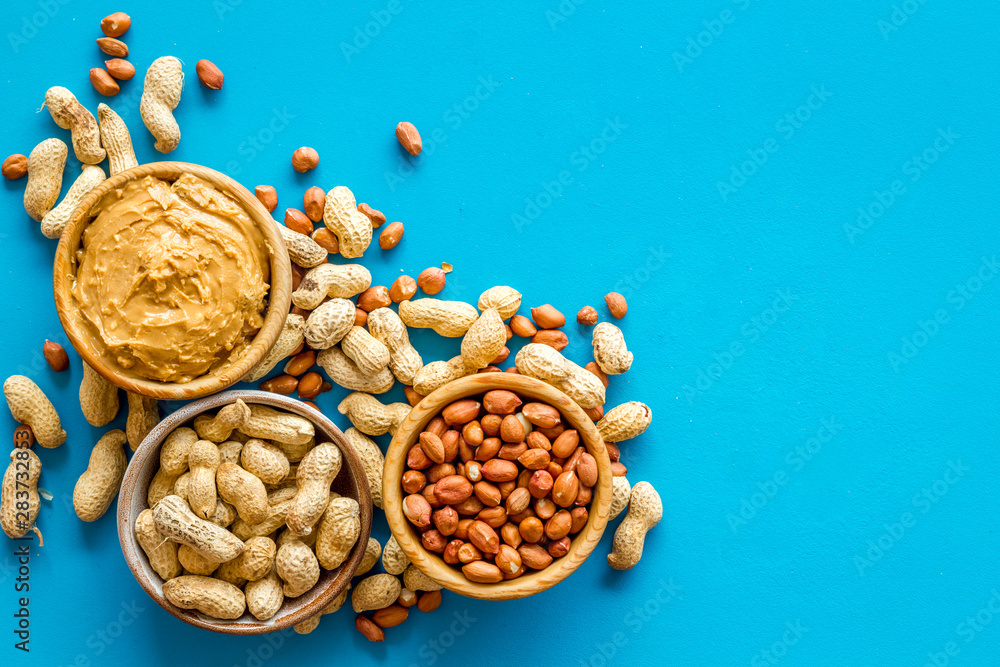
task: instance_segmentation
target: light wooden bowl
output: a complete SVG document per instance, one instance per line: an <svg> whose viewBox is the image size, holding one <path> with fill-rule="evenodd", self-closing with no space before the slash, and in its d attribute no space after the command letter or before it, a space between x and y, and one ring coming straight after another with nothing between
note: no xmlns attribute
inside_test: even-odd
<svg viewBox="0 0 1000 667"><path fill-rule="evenodd" d="M59 242L55 256L53 272L54 295L57 313L71 343L87 364L111 382L125 390L160 399L187 400L204 396L226 389L236 383L260 362L276 341L283 327L290 305L292 282L290 260L280 233L273 218L255 196L234 180L214 170L198 165L180 162L158 162L141 165L114 175L93 190L75 210ZM172 180L187 172L204 180L234 199L260 228L270 248L270 286L264 323L245 352L222 372L211 372L186 383L167 383L137 377L126 372L113 361L102 357L92 346L93 334L76 311L72 294L76 264L75 254L81 242L83 231L92 219L89 213L94 204L108 192L136 179L151 176Z"/></svg>
<svg viewBox="0 0 1000 667"><path fill-rule="evenodd" d="M502 600L523 598L545 590L565 579L583 563L599 542L608 521L612 491L612 475L609 456L596 427L579 406L566 395L548 384L527 376L505 373L483 373L453 381L424 398L401 424L391 442L386 455L383 478L384 505L389 527L400 546L417 568L449 590L471 597L488 600ZM589 517L586 526L573 538L569 552L543 570L530 571L518 578L493 584L470 582L460 570L444 562L439 554L426 550L421 543L419 533L403 515L401 477L406 468L407 455L428 423L445 407L456 400L482 394L493 389L507 389L525 397L548 403L560 410L568 426L579 431L581 442L597 461L599 476L588 511Z"/></svg>
<svg viewBox="0 0 1000 667"><path fill-rule="evenodd" d="M364 555L370 534L372 515L372 501L362 461L341 431L323 415L297 400L272 393L250 390L236 390L222 393L191 403L168 416L152 430L132 457L122 483L117 506L117 526L122 550L130 570L147 594L172 615L194 626L225 634L246 635L263 634L283 629L298 623L318 613L348 586ZM162 592L163 581L151 567L135 536L134 527L137 516L148 507L147 496L148 487L159 465L160 448L167 435L177 427L190 425L196 416L239 400L250 403L267 405L308 418L316 427L317 441L331 441L340 448L345 462L331 489L359 503L361 527L358 541L347 560L337 570L321 570L320 579L313 589L298 598L287 599L277 614L266 621L259 621L247 611L239 620L223 620L205 616L196 611L177 608L168 602Z"/></svg>

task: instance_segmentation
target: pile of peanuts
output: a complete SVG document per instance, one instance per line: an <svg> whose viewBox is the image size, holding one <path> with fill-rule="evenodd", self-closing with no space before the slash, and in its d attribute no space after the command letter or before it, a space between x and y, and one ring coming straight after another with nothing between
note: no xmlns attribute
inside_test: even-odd
<svg viewBox="0 0 1000 667"><path fill-rule="evenodd" d="M407 456L407 470L402 474L403 514L420 533L423 547L440 555L449 565L459 565L468 580L481 583L494 583L519 577L529 569L541 570L569 551L572 537L587 525L594 484L598 481L597 460L581 446L578 431L566 428L560 411L550 405L538 402L524 403L516 393L505 390L490 390L478 400L468 398L452 402L430 421Z"/></svg>
<svg viewBox="0 0 1000 667"><path fill-rule="evenodd" d="M181 609L193 609L216 619L238 619L247 611L262 622L277 614L286 598L298 598L319 583L322 570L336 570L348 559L360 536L359 502L331 490L342 468L343 455L336 443L316 441L314 424L301 416L239 400L211 414L198 415L190 426L177 428L167 436L160 450L159 466L147 490L148 507L136 517L135 534L156 573L164 580L163 597ZM375 565L378 542L368 547L358 575ZM307 623L340 607L345 593Z"/></svg>
<svg viewBox="0 0 1000 667"><path fill-rule="evenodd" d="M618 444L643 432L652 421L649 406L631 400L605 412L605 399L611 376L627 372L634 361L620 329L587 304L575 316L579 324L592 327L593 360L580 367L560 352L568 346L565 316L548 303L521 314L521 293L503 284L485 290L475 304L434 298L445 289L451 264L427 267L414 277L400 274L389 286L372 284L371 272L360 263L330 263L331 254L358 261L369 248L379 227L378 244L385 251L401 243L405 228L368 204L358 202L349 187L307 188L300 208L288 208L279 227L293 265L293 304L278 341L258 366L243 379L280 394L295 394L307 402L336 385L351 390L337 408L355 426L346 432L363 456L375 506L381 507L382 451L368 436L392 435L414 404L448 382L474 373L517 372L542 380L568 395L596 422L610 456L614 475L612 519L628 507L630 512L617 529L608 563L619 570L633 567L641 557L644 535L663 515L659 496L648 482L628 483ZM519 556L519 570L558 556L585 518L588 484L578 486L573 502L561 509L554 496L561 476L572 471L580 484L589 465L575 447L566 457L552 454L566 443L548 427L533 424L523 408L517 421L525 432L524 442L504 444L488 461L477 460L492 446L494 417L509 416L489 412L475 419L484 435L473 456L428 464L425 485L409 497L441 502L429 491L449 475L474 483L467 500L432 508L448 531L447 507L483 505L474 518L459 519L451 536L437 526L424 532L425 546L466 567L469 578L496 580L488 561L509 571ZM75 207L106 177L100 165L107 156L111 175L138 165L128 127L108 105L99 104L97 118L68 90L57 86L47 91L44 102L57 126L71 131L71 144L82 171L58 203L69 148L60 138L45 139L26 156L17 153L4 160L0 172L11 181L27 175L24 208L49 239L61 236ZM37 484L42 462L29 446L57 447L67 438L53 404L30 378L14 375L4 383L5 398L19 425L0 497L0 522L6 534L19 538L34 527L40 505ZM430 611L440 603L440 587L408 563L392 539L382 554L386 573L369 576L355 588L356 626L367 638L381 642L383 629L402 622L409 607ZM160 419L157 400L128 392L126 429L109 431L96 444L74 492L74 505L81 520L94 521L105 513L117 493L127 462L126 442L133 451ZM166 55L150 64L144 80L139 112L159 151L167 154L177 148L182 134L172 111L179 105L184 84L183 63ZM98 47L113 58L90 74L96 90L108 96L118 92L118 80L132 79L134 67L125 60L129 49L120 39L132 22L120 11L103 19ZM97 428L116 418L120 407L118 389L84 363L79 396L84 418ZM516 528L476 494L475 479L490 461L489 475L509 476L510 465L521 466L513 479L494 483L503 501L518 509L527 488L534 517L522 516ZM441 336L462 339L460 355L426 363L409 341L408 328L430 328ZM417 156L423 146L416 127L403 121L395 132L404 151ZM292 153L291 166L301 174L319 167L319 152L305 145ZM224 76L214 64L204 59L195 66L199 80L206 88L221 89ZM54 372L66 370L70 360L60 345L46 341L44 353ZM186 496L173 494L175 484L195 470L188 458L168 489L199 522L212 522L194 512ZM623 295L612 292L604 298L609 315L620 321L629 310ZM275 212L279 201L274 187L260 185L254 193L269 212ZM399 381L407 402L383 404L377 397ZM289 529L269 539L275 545L275 564L283 543L305 543ZM277 437L262 449L282 451L294 476L296 465ZM256 438L236 427L232 442L245 446ZM267 490L267 505L281 506L282 489ZM528 339L509 364L512 337ZM552 490L539 498L544 478L539 471L552 477ZM490 553L495 541L478 524L500 533L496 554ZM529 468L543 458L535 450L550 453L544 470ZM236 445L218 442L220 461ZM450 449L453 429L436 434ZM318 623L318 616L295 629L307 633ZM480 491L491 503L496 495L483 484ZM526 449L513 460L505 459L521 444ZM476 433L464 434L460 435L470 449ZM226 461L253 477L240 460ZM474 548L487 555L466 563ZM416 488L419 477L409 475L406 486ZM570 515L568 532L557 539L566 524L563 511ZM450 464L456 473L436 478ZM526 486L519 484L525 472L533 470ZM412 516L422 515L423 506L408 510ZM284 372L269 376L280 363ZM179 554L182 542L170 541ZM177 583L174 598L183 602Z"/></svg>

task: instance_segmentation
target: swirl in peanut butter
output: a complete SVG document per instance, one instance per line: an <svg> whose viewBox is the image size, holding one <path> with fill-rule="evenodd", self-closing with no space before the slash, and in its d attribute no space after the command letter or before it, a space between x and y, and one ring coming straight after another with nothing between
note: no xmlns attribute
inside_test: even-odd
<svg viewBox="0 0 1000 667"><path fill-rule="evenodd" d="M171 183L151 176L136 180L106 194L93 209L96 216L84 231L79 251L73 294L81 314L95 333L95 351L137 377L166 382L185 383L214 370L224 369L240 357L262 325L269 284L269 250L261 230L235 201L204 181L186 173Z"/></svg>

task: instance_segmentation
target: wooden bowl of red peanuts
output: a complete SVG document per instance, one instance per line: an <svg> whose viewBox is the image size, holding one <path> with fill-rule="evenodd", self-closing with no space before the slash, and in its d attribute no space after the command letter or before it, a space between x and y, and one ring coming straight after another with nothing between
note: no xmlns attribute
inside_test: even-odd
<svg viewBox="0 0 1000 667"><path fill-rule="evenodd" d="M607 524L612 492L612 470L607 450L594 424L574 401L543 381L517 374L489 373L469 376L452 382L423 398L399 427L387 451L383 479L384 506L391 532L414 566L447 589L473 598L497 600L521 598L546 590L576 571L598 543Z"/></svg>

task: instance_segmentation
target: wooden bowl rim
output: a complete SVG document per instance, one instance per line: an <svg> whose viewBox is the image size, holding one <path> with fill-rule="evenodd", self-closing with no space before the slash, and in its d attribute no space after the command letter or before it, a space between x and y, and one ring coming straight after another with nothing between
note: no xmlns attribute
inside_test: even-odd
<svg viewBox="0 0 1000 667"><path fill-rule="evenodd" d="M338 427L324 415L293 398L256 390L236 390L217 394L188 404L164 418L145 438L132 457L123 480L117 504L117 526L121 548L127 564L136 580L149 596L173 616L191 625L216 632L237 635L253 635L269 633L295 625L318 613L348 586L367 549L373 515L372 501L363 462L350 442ZM145 467L158 463L158 455L166 436L176 428L190 423L198 415L238 400L250 403L261 404L289 411L308 419L341 449L345 463L340 474L346 469L353 485L357 487L361 527L359 537L348 559L336 570L322 571L329 580L325 589L283 602L283 606L290 603L294 606L265 621L257 621L248 611L239 619L230 621L208 617L194 610L184 610L171 605L162 594L163 582L149 564L147 556L138 544L134 530L135 519L142 510L148 507L146 497L148 483L140 484Z"/></svg>
<svg viewBox="0 0 1000 667"><path fill-rule="evenodd" d="M396 431L386 454L383 478L384 509L391 532L414 566L448 590L470 597L487 600L503 600L523 598L548 589L572 574L586 559L598 544L607 525L612 495L612 476L610 460L603 441L593 422L573 400L551 385L527 376L505 373L486 373L468 376L451 382L428 395L417 404ZM573 539L570 551L543 570L529 572L515 579L489 584L470 582L459 570L445 563L438 554L427 551L422 545L417 532L402 513L401 477L405 467L407 453L416 442L425 425L448 404L456 400L491 390L504 389L548 403L559 409L571 426L579 431L582 443L598 462L599 477L590 506L588 522L582 531Z"/></svg>
<svg viewBox="0 0 1000 667"><path fill-rule="evenodd" d="M176 161L164 161L140 165L111 176L88 194L74 211L57 247L53 267L53 293L58 317L72 345L84 360L101 375L120 388L146 396L170 400L187 400L203 397L228 388L238 382L260 362L275 343L283 328L291 303L292 280L290 260L277 223L259 200L238 182L222 173L204 166ZM83 231L91 220L89 212L96 202L108 192L130 181L148 176L176 179L186 172L207 181L236 200L262 232L269 247L271 276L264 322L244 354L223 372L210 372L186 383L168 383L128 376L93 353L86 344L92 337L85 324L76 315L72 295L73 255L79 246Z"/></svg>

